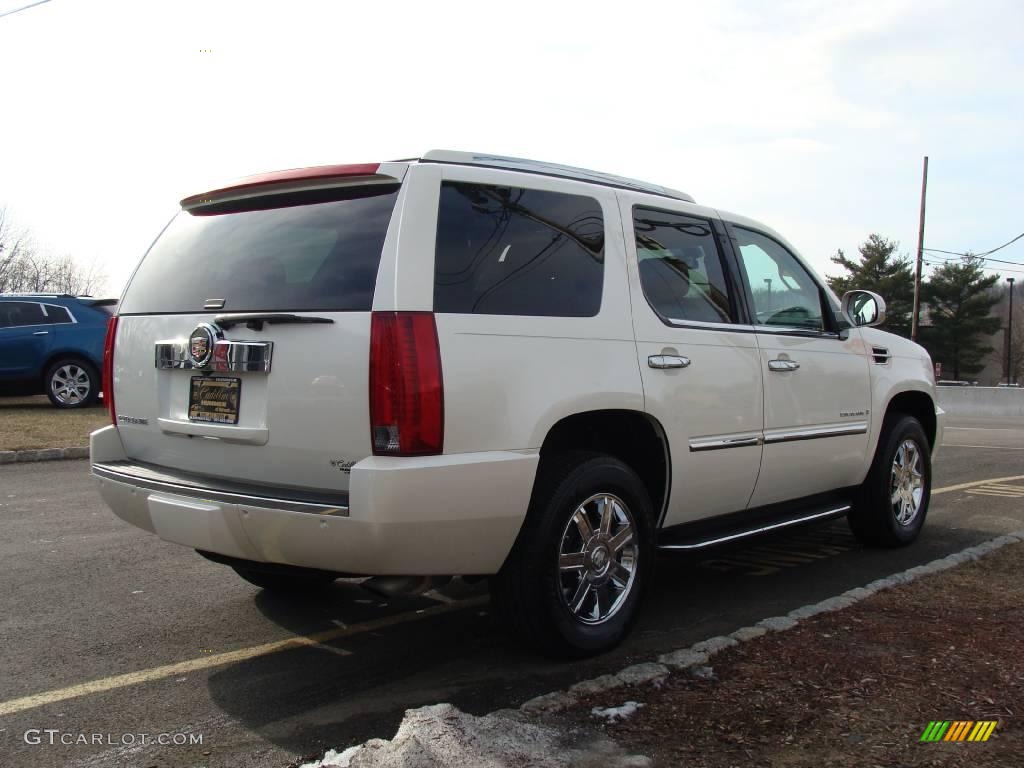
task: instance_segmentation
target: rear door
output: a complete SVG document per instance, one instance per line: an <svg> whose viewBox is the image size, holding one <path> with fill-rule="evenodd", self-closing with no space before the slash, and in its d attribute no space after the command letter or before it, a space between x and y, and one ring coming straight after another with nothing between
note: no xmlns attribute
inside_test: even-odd
<svg viewBox="0 0 1024 768"><path fill-rule="evenodd" d="M762 377L756 338L750 326L745 324L741 296L727 263L729 252L724 227L714 211L693 205L675 206L670 200L620 193L621 217L633 225L627 234L633 318L646 410L662 424L671 444L671 494L664 524L670 525L745 509L755 485L761 458L762 404Z"/></svg>
<svg viewBox="0 0 1024 768"><path fill-rule="evenodd" d="M266 190L260 195L180 212L156 241L133 276L120 306L114 361L114 392L119 431L129 458L184 471L286 487L331 490L347 490L351 465L371 454L368 406L368 366L371 311L382 252L393 249L403 194L399 180L375 175L296 191Z"/></svg>
<svg viewBox="0 0 1024 768"><path fill-rule="evenodd" d="M778 237L751 227L729 225L755 321L764 386L764 448L761 468L751 506L757 506L794 499L850 486L859 482L865 466L870 418L869 366L859 331L850 328L839 332L823 286Z"/></svg>
<svg viewBox="0 0 1024 768"><path fill-rule="evenodd" d="M48 320L41 304L34 302L11 302L0 302L0 378L11 380L32 378L40 374L40 370L51 344L51 331Z"/></svg>

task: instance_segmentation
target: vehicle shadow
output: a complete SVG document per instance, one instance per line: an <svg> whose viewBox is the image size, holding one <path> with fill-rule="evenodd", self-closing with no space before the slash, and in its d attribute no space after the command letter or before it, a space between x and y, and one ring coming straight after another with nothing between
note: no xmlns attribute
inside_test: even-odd
<svg viewBox="0 0 1024 768"><path fill-rule="evenodd" d="M406 709L446 701L476 715L519 704L529 698L642 661L653 661L658 655L837 594L991 537L990 533L932 526L913 547L886 551L861 549L840 520L693 555L661 556L640 617L630 637L618 649L593 659L571 662L547 661L521 646L491 614L484 586L456 589L455 599L477 601L470 607L429 616L442 603L422 597L405 597L383 603L351 580L337 582L325 595L300 600L279 598L263 591L253 598L264 617L300 636L400 615L403 621L323 643L251 659L216 671L207 681L211 697L224 712L283 749L306 755L376 737L391 738Z"/></svg>

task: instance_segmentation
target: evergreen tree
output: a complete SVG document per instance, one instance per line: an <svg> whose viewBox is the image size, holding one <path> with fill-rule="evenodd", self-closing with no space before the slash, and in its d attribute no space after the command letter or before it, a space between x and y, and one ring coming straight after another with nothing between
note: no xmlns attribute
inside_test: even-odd
<svg viewBox="0 0 1024 768"><path fill-rule="evenodd" d="M828 278L829 285L840 296L847 291L855 289L869 290L879 294L885 300L887 307L887 317L883 329L906 337L910 337L914 279L908 255L897 255L898 242L889 240L873 232L859 248L860 258L856 261L849 259L841 249L831 258L832 262L842 267L847 274Z"/></svg>
<svg viewBox="0 0 1024 768"><path fill-rule="evenodd" d="M960 262L949 262L936 269L922 289L923 299L929 313L930 328L922 330L922 341L929 350L934 361L943 365L943 377L956 379L978 373L985 367L985 361L994 349L985 343L987 338L998 331L1002 325L1000 319L992 314L992 309L999 301L998 293L990 290L999 279L998 275L984 276L984 260L970 255Z"/></svg>

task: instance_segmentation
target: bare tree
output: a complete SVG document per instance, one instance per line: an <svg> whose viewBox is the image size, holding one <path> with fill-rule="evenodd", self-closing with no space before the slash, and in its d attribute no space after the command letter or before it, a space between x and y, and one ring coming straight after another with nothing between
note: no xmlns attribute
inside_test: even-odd
<svg viewBox="0 0 1024 768"><path fill-rule="evenodd" d="M5 207L0 207L0 292L7 292L15 290L14 285L20 284L23 278L24 262L33 254L33 248L27 231L17 228L14 224Z"/></svg>
<svg viewBox="0 0 1024 768"><path fill-rule="evenodd" d="M102 290L106 280L106 276L95 262L86 267L78 263L70 255L66 254L62 257L49 259L49 290L76 295L90 295Z"/></svg>
<svg viewBox="0 0 1024 768"><path fill-rule="evenodd" d="M37 248L29 231L16 225L6 208L0 207L0 293L21 292L50 292L80 295L90 294L102 290L106 279L105 275L95 262L88 267L84 267L69 255L55 256L44 252Z"/></svg>

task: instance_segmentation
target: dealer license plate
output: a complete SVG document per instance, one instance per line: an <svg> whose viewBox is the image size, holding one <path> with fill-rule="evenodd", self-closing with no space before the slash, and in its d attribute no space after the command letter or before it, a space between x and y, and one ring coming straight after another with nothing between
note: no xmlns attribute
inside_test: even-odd
<svg viewBox="0 0 1024 768"><path fill-rule="evenodd" d="M238 424L241 382L241 378L225 377L195 376L191 378L188 416L191 421L213 423Z"/></svg>

